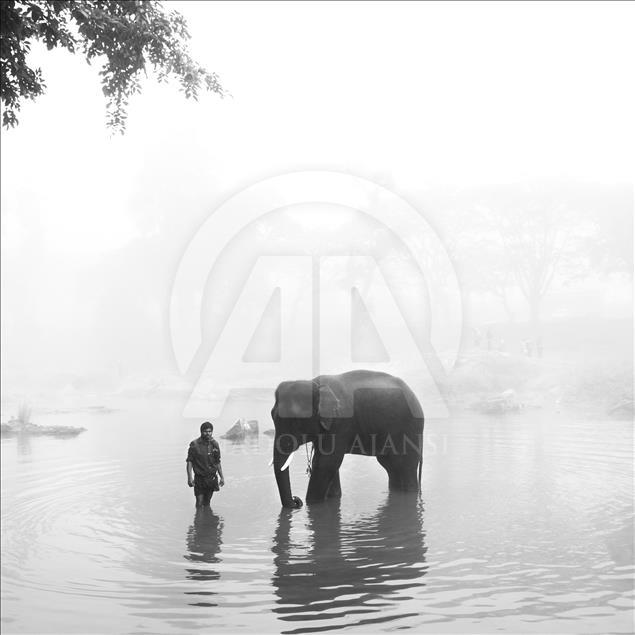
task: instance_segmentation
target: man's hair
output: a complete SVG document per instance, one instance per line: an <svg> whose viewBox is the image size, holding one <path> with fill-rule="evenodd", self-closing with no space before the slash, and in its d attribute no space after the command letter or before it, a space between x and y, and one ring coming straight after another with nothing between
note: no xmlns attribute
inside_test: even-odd
<svg viewBox="0 0 635 635"><path fill-rule="evenodd" d="M200 427L200 429L201 435L205 429L210 429L213 433L213 424L207 421L203 423L202 423Z"/></svg>

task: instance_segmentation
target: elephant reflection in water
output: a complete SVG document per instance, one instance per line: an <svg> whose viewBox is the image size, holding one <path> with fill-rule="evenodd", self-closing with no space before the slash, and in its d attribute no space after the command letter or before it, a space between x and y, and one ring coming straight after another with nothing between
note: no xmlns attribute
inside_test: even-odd
<svg viewBox="0 0 635 635"><path fill-rule="evenodd" d="M202 583L215 581L220 578L220 574L209 566L222 561L218 556L221 550L223 523L222 519L218 516L208 506L196 510L194 521L187 532L187 546L188 552L184 558L192 563L192 567L186 569L186 579ZM210 597L217 594L211 590L209 585L201 586L199 591L186 591L186 595L194 595L203 596L209 600L191 603L192 606L217 606L209 601Z"/></svg>
<svg viewBox="0 0 635 635"><path fill-rule="evenodd" d="M304 515L287 509L281 510L273 543L275 573L272 581L278 600L275 610L281 620L288 621L331 619L345 615L360 614L360 623L377 623L391 618L378 617L379 612L386 607L411 597L410 591L425 585L423 578L426 573L424 533L423 528L423 506L416 493L391 492L384 503L372 516L356 520L352 523L342 523L339 499L332 499L321 505L307 508L309 535L308 544L301 544L301 538L292 536L294 523L297 534L298 524L304 524Z"/></svg>

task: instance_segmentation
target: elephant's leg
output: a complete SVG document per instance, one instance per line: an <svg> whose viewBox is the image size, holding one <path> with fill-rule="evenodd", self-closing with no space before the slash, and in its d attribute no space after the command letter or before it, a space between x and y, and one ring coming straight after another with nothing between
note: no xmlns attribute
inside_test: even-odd
<svg viewBox="0 0 635 635"><path fill-rule="evenodd" d="M419 489L418 469L419 463L419 457L414 455L408 455L410 456L403 457L404 461L401 469L402 475L401 474L402 487L404 491L418 491Z"/></svg>
<svg viewBox="0 0 635 635"><path fill-rule="evenodd" d="M400 489L404 491L418 491L418 486L417 469L416 465L413 467L408 463L401 466L399 470L400 476Z"/></svg>
<svg viewBox="0 0 635 635"><path fill-rule="evenodd" d="M377 459L387 472L389 477L389 489L403 491L418 491L418 477L417 473L418 463L418 457L414 455L398 455L378 455Z"/></svg>
<svg viewBox="0 0 635 635"><path fill-rule="evenodd" d="M387 472L389 479L389 490L399 490L402 488L401 483L401 475L399 470L398 457L391 455L377 455L377 459L380 464Z"/></svg>
<svg viewBox="0 0 635 635"><path fill-rule="evenodd" d="M327 498L334 498L341 497L341 487L340 483L339 468L335 474L328 488L327 493Z"/></svg>
<svg viewBox="0 0 635 635"><path fill-rule="evenodd" d="M322 501L326 499L329 488L336 477L343 458L343 452L335 452L327 454L323 454L316 451L313 457L311 472L306 497L307 502ZM339 477L337 477L337 484L339 484Z"/></svg>

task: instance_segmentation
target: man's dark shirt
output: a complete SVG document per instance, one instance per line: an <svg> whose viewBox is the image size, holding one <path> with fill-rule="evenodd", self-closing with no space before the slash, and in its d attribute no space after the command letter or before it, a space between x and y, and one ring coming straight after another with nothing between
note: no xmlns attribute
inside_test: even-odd
<svg viewBox="0 0 635 635"><path fill-rule="evenodd" d="M219 446L215 438L208 441L200 437L191 442L188 450L187 461L191 463L195 475L203 477L209 477L215 475L221 460L221 455Z"/></svg>

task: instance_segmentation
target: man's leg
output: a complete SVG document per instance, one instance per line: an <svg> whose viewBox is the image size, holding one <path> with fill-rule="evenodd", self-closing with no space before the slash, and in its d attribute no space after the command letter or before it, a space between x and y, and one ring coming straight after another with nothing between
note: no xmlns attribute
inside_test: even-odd
<svg viewBox="0 0 635 635"><path fill-rule="evenodd" d="M206 492L202 485L203 484L199 482L198 477L195 477L194 492L196 500L196 508L201 508L205 506L205 496Z"/></svg>

